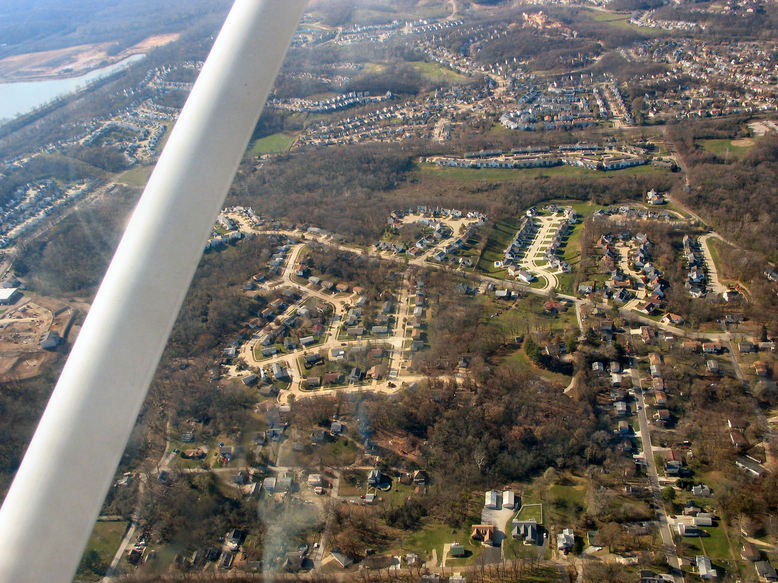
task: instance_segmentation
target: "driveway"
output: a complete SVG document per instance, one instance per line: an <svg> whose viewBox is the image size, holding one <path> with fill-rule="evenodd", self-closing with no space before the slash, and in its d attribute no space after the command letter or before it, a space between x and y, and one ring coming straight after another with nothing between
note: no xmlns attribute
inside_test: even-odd
<svg viewBox="0 0 778 583"><path fill-rule="evenodd" d="M485 507L482 509L481 520L481 524L492 524L497 526L498 533L496 542L499 543L494 546L501 546L502 541L505 537L510 535L505 532L506 523L515 515L516 510L506 508L494 509L490 509Z"/></svg>

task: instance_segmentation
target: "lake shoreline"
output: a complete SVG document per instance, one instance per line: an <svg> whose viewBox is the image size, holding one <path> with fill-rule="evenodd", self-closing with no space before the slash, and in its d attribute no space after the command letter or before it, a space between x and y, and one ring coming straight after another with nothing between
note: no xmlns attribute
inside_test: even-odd
<svg viewBox="0 0 778 583"><path fill-rule="evenodd" d="M62 98L87 88L95 82L123 71L146 57L146 53L137 53L104 67L98 68L76 76L55 78L47 78L35 81L0 82L0 125L4 125Z"/></svg>

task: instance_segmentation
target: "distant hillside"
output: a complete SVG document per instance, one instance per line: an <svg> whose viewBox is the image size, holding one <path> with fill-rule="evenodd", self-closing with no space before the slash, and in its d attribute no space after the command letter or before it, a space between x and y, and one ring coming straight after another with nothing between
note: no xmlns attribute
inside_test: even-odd
<svg viewBox="0 0 778 583"><path fill-rule="evenodd" d="M117 42L115 53L151 35L167 32L181 32L215 14L224 14L230 4L229 0L76 0L65 2L57 0L32 0L21 3L15 0L0 0L0 58L23 53L63 48L79 44L106 42Z"/></svg>

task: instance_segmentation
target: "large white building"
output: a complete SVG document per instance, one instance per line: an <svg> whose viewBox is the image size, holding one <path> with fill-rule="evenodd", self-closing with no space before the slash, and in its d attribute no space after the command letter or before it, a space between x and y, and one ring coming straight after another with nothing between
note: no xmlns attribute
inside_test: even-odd
<svg viewBox="0 0 778 583"><path fill-rule="evenodd" d="M0 305L9 305L15 302L21 294L20 293L17 288L0 288Z"/></svg>

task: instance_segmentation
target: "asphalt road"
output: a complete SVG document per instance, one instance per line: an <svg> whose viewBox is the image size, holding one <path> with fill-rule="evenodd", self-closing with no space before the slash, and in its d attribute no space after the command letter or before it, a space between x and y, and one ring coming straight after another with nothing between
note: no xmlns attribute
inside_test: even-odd
<svg viewBox="0 0 778 583"><path fill-rule="evenodd" d="M673 575L676 583L683 583L684 579L668 519L661 497L661 492L651 439L641 381L634 357L631 364L631 374L633 382L633 389L639 405L638 417L644 458L646 462L646 470L655 504L658 525L663 545L663 550L670 565L674 571Z"/></svg>

